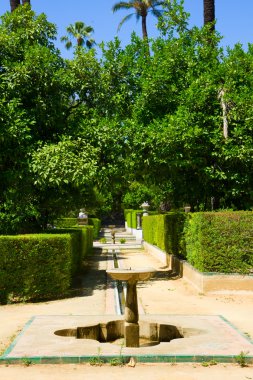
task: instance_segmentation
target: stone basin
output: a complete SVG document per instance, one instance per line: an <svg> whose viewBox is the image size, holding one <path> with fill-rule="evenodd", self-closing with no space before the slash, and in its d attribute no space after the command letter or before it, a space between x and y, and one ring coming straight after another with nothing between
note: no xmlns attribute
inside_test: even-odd
<svg viewBox="0 0 253 380"><path fill-rule="evenodd" d="M107 270L108 275L109 274L112 279L122 281L137 281L143 281L147 280L151 277L153 276L156 271L155 269L150 267L145 267L147 268L137 268L133 269L121 268L114 268Z"/></svg>

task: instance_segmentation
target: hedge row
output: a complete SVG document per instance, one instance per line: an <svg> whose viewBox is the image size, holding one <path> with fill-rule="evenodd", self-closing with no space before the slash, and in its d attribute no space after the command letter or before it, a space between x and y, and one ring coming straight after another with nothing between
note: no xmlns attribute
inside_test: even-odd
<svg viewBox="0 0 253 380"><path fill-rule="evenodd" d="M52 298L65 293L70 286L71 280L71 268L72 240L70 234L63 234L49 235L38 234L34 235L0 236L0 302L5 303L9 299L15 300L40 299Z"/></svg>
<svg viewBox="0 0 253 380"><path fill-rule="evenodd" d="M253 212L208 212L187 214L181 213L170 213L162 215L143 217L143 232L144 240L152 244L157 246L168 253L178 255L187 259L187 261L197 269L203 272L236 273L249 274L253 272Z"/></svg>
<svg viewBox="0 0 253 380"><path fill-rule="evenodd" d="M63 228L49 229L46 233L53 234L70 234L71 238L72 249L71 262L71 272L73 276L76 272L77 273L85 256L91 253L93 245L93 227L88 225L87 226L68 228Z"/></svg>
<svg viewBox="0 0 253 380"><path fill-rule="evenodd" d="M184 222L186 217L186 213L175 213L171 212L166 214L152 215L143 217L142 225L143 231L143 236L144 240L153 245L155 245L168 253L173 254L179 256L184 256L184 247L182 238L183 234Z"/></svg>
<svg viewBox="0 0 253 380"><path fill-rule="evenodd" d="M124 212L125 221L127 222L127 227L130 228L136 229L137 227L137 213L141 213L142 215L142 210L125 209Z"/></svg>
<svg viewBox="0 0 253 380"><path fill-rule="evenodd" d="M101 227L101 220L97 218L88 218L88 224L92 226L93 226L93 238L96 239L100 236L99 235Z"/></svg>
<svg viewBox="0 0 253 380"><path fill-rule="evenodd" d="M48 234L43 234L8 236L0 236L0 303L5 303L9 300L37 300L54 298L65 294L70 287L73 277L79 270L81 266L82 260L91 250L93 242L93 226L86 226L81 228L65 229L51 229Z"/></svg>
<svg viewBox="0 0 253 380"><path fill-rule="evenodd" d="M223 212L215 213L200 213L192 214L185 226L185 240L187 256L189 263L199 270L204 272L238 273L247 274L252 273L253 267L253 212Z"/></svg>
<svg viewBox="0 0 253 380"><path fill-rule="evenodd" d="M137 227L137 214L143 214L143 210L125 209L124 212L125 221L127 222L127 227L130 228L136 229ZM157 212L155 211L149 211L149 214L157 214Z"/></svg>
<svg viewBox="0 0 253 380"><path fill-rule="evenodd" d="M78 227L77 218L58 218L55 223L57 228L71 228ZM101 223L100 219L96 218L88 218L88 225L90 225L94 227L93 232L93 238L97 238L99 235L99 234L101 227Z"/></svg>

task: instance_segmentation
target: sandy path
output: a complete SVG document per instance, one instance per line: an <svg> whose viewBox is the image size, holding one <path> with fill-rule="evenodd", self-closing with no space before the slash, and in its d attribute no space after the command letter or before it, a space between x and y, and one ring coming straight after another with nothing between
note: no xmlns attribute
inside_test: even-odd
<svg viewBox="0 0 253 380"><path fill-rule="evenodd" d="M253 309L253 295L233 294L201 295L182 279L168 279L168 274L157 260L149 256L137 253L122 257L125 266L152 266L159 270L157 276L149 282L139 283L138 292L144 311L149 314L218 314L222 315L243 332L253 337L253 325L252 321ZM200 364L137 364L134 368L126 367L113 367L106 365L99 367L93 367L88 364L72 365L53 365L13 366L0 366L0 380L10 380L14 379L27 380L54 379L58 380L73 379L102 379L106 380L121 379L156 380L169 379L196 380L200 379L213 380L253 379L253 367L242 368L235 364L219 364L214 366L204 367ZM24 304L0 306L0 350L6 348L10 341L33 315L82 314L90 315L103 314L105 310L105 290L104 286L106 263L106 259L101 261L97 258L96 262L88 273L84 282L84 292L82 297L32 304Z"/></svg>

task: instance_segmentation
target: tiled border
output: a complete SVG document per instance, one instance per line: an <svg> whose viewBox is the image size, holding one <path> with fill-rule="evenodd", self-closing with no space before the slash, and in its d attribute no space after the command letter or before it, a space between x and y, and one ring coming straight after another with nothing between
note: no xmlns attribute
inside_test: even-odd
<svg viewBox="0 0 253 380"><path fill-rule="evenodd" d="M13 364L24 364L25 361L28 361L33 364L70 364L91 363L95 358L99 359L103 363L109 363L114 359L120 359L122 363L128 363L132 357L135 359L137 363L200 363L205 362L214 361L218 363L236 363L236 356L230 355L225 356L219 355L193 355L195 356L187 355L123 355L119 356L111 355L102 355L100 356L59 356L25 357L20 358L8 357L0 357L0 364L8 365ZM245 359L248 364L253 364L253 356L245 355Z"/></svg>

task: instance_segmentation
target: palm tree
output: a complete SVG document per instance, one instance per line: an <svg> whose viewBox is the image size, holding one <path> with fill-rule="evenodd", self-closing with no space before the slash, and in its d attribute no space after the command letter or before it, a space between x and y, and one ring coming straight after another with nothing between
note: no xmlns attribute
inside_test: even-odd
<svg viewBox="0 0 253 380"><path fill-rule="evenodd" d="M21 4L20 0L10 0L10 2L11 12L12 12ZM26 3L30 5L30 0L22 0L22 5L26 4Z"/></svg>
<svg viewBox="0 0 253 380"><path fill-rule="evenodd" d="M20 5L20 0L10 0L11 13L12 12Z"/></svg>
<svg viewBox="0 0 253 380"><path fill-rule="evenodd" d="M73 46L72 39L76 40L76 43L78 47L80 47L86 45L86 47L91 48L95 43L94 38L93 40L90 36L94 31L94 30L91 26L87 26L84 22L78 21L73 24L69 25L66 29L68 35L66 36L61 37L61 42L65 42L65 46L68 50L69 49Z"/></svg>
<svg viewBox="0 0 253 380"><path fill-rule="evenodd" d="M215 23L214 25L215 19L215 0L203 0L204 10L204 25L210 24L211 30L215 31L214 30L215 28Z"/></svg>
<svg viewBox="0 0 253 380"><path fill-rule="evenodd" d="M137 22L141 17L142 23L142 31L143 39L147 38L148 37L147 30L147 24L146 22L147 16L149 12L155 16L157 18L161 16L162 12L163 11L156 8L164 4L164 0L129 0L128 2L126 1L121 1L115 4L112 9L114 13L115 12L122 9L133 9L134 11L135 12L131 13L123 18L120 23L118 27L118 31L119 30L124 22L128 20L135 14L136 16Z"/></svg>

